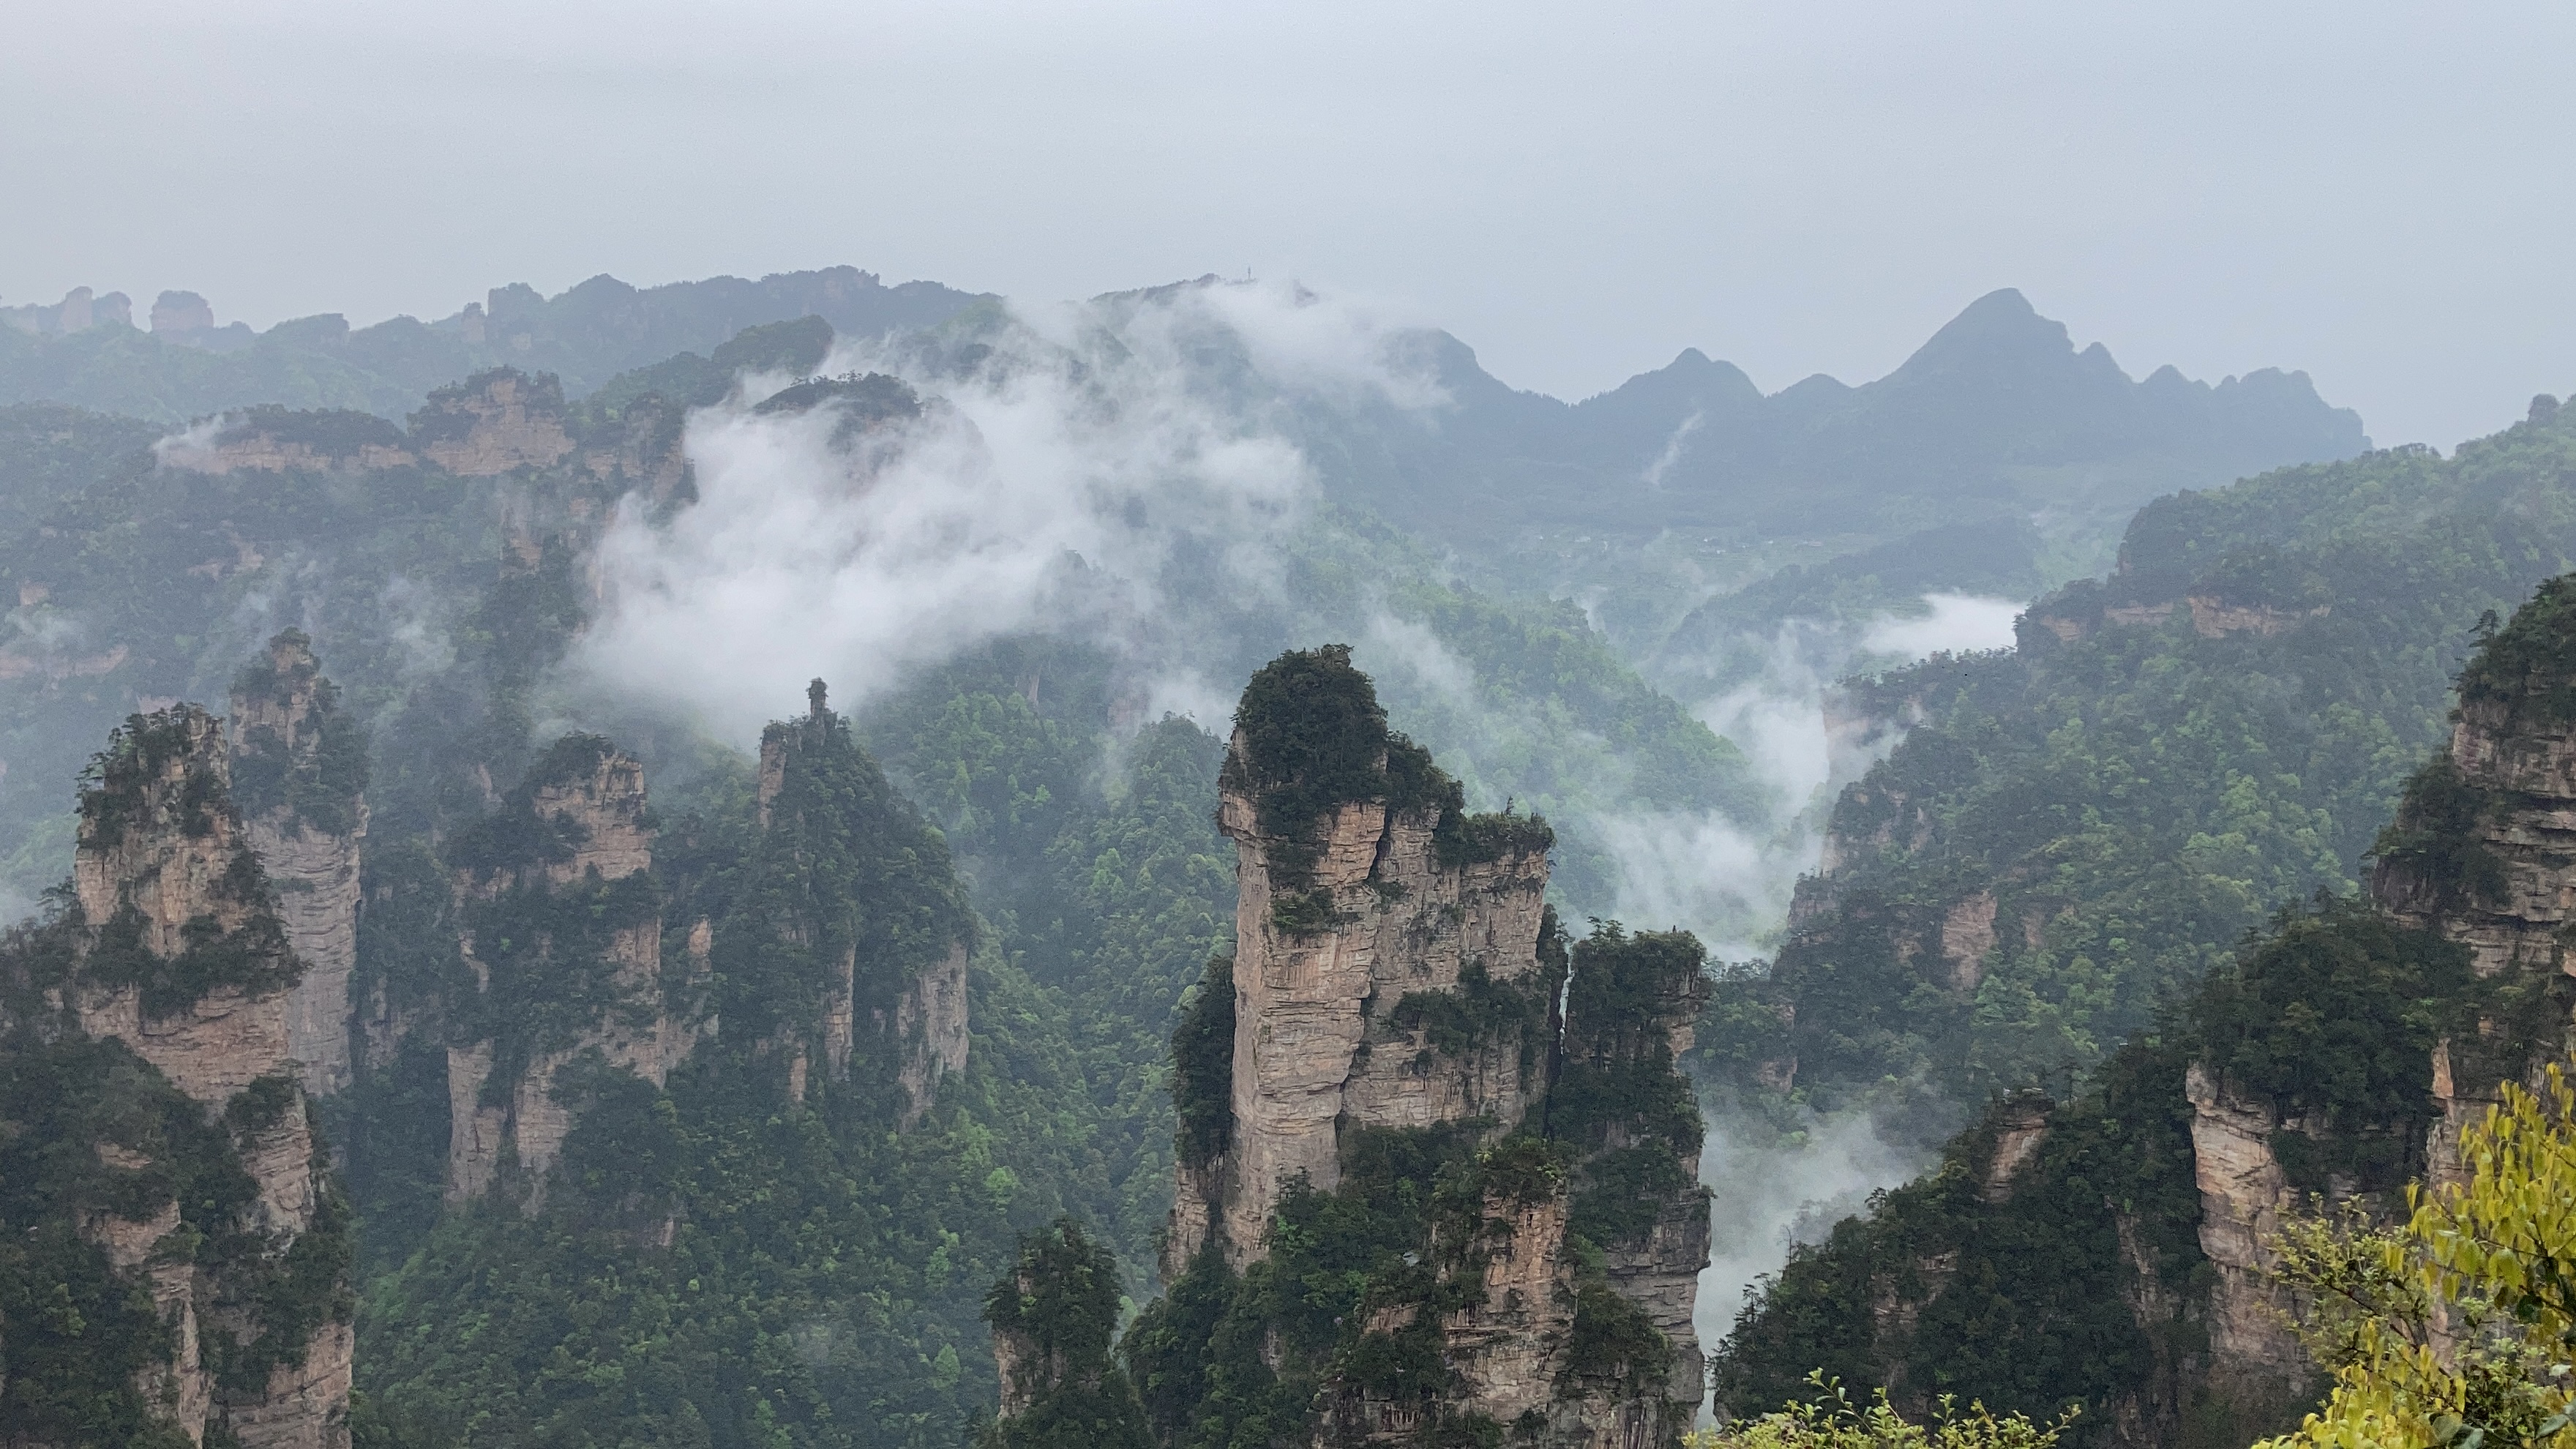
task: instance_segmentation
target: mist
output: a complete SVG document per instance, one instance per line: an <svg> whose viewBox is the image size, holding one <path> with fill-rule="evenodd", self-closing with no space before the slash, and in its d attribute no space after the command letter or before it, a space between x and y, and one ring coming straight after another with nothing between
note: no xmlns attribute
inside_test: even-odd
<svg viewBox="0 0 2576 1449"><path fill-rule="evenodd" d="M841 349L824 363L825 375L881 371L908 376L927 400L920 417L849 443L831 403L794 417L762 414L755 405L788 379L753 379L729 402L693 415L686 436L701 499L661 525L630 506L610 526L599 553L606 611L575 663L603 690L635 686L682 706L722 737L744 743L819 674L847 707L877 698L918 670L1005 635L1038 630L1076 634L1128 655L1149 650L1168 602L1155 583L1181 539L1213 539L1230 585L1253 597L1275 596L1275 545L1312 497L1312 475L1294 447L1200 397L1176 341L1183 326L1219 323L1217 309L1192 302L1145 310L1113 335L1064 312L1018 316L994 365L945 377L881 352ZM1160 704L1200 715L1222 697L1175 659L1173 675L1150 686ZM1312 328L1285 329L1274 350L1292 370L1323 371L1333 347ZM1251 330L1295 304L1280 293L1226 298L1225 313ZM1332 374L1343 386L1373 386L1363 365Z"/></svg>
<svg viewBox="0 0 2576 1449"><path fill-rule="evenodd" d="M1437 388L1384 362L1393 324L1363 308L1288 288L1233 284L1012 314L971 369L914 350L841 349L824 373L894 372L922 393L920 416L854 432L834 404L789 416L759 406L790 379L755 378L687 425L700 501L659 522L632 507L613 520L598 555L606 610L572 662L593 688L638 693L743 746L820 674L844 708L863 708L926 669L1003 636L1044 632L1112 651L1149 719L1168 710L1224 731L1244 658L1189 620L1211 586L1269 619L1259 651L1346 638L1401 726L1431 744L1482 809L1506 804L1512 762L1535 748L1529 726L1419 613L1390 592L1343 600L1322 616L1288 584L1284 560L1325 545L1314 467L1277 424L1284 398L1378 398L1410 410L1437 408ZM1693 929L1721 962L1759 958L1774 946L1798 879L1815 868L1832 794L1899 737L1883 730L1869 750L1837 749L1826 732L1825 693L1842 674L1950 652L2010 646L2015 600L1938 592L1856 622L1787 621L1759 641L1759 672L1691 709L1743 753L1773 804L1766 820L1621 803L1623 762L1597 740L1551 739L1561 828L1612 862L1605 912L1641 928ZM1702 1278L1699 1315L1708 1342L1723 1336L1750 1284L1803 1242L1921 1166L1860 1119L1812 1121L1793 1133L1717 1114L1702 1171L1715 1188L1715 1260ZM1176 587L1172 565L1184 552L1217 570ZM1205 363L1217 344L1247 363L1252 382Z"/></svg>
<svg viewBox="0 0 2576 1449"><path fill-rule="evenodd" d="M1838 1221L1866 1210L1871 1194L1917 1176L1929 1162L1923 1151L1889 1144L1868 1117L1856 1115L1831 1119L1810 1118L1784 1134L1766 1123L1721 1119L1709 1131L1703 1151L1700 1179L1714 1190L1710 1265L1700 1273L1695 1325L1704 1350L1714 1350L1732 1329L1758 1281L1782 1268L1795 1246L1823 1241Z"/></svg>

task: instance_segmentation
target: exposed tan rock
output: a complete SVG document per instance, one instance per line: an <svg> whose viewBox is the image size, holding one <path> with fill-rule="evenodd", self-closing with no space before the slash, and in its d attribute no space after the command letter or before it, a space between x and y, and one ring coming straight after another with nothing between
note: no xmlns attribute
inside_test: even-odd
<svg viewBox="0 0 2576 1449"><path fill-rule="evenodd" d="M2108 625L2125 626L2162 622L2172 616L2177 607L2175 602L2168 600L2163 602L2128 604L2106 607L2103 611L2103 619Z"/></svg>
<svg viewBox="0 0 2576 1449"><path fill-rule="evenodd" d="M1991 891L1980 891L1954 904L1943 916L1940 932L1941 955L1948 969L1949 984L1956 990L1974 991L1982 979L1984 958L1994 949L1997 939L1995 924L1998 902Z"/></svg>
<svg viewBox="0 0 2576 1449"><path fill-rule="evenodd" d="M675 404L660 408L638 407L628 410L615 437L593 441L583 448L581 466L594 480L621 493L634 492L649 504L661 505L678 496L689 478L689 463L681 444L683 416Z"/></svg>
<svg viewBox="0 0 2576 1449"><path fill-rule="evenodd" d="M2473 967L2481 977L2511 972L2546 973L2568 969L2568 957L2559 937L2576 919L2576 728L2548 720L2515 717L2498 701L2465 702L2450 740L2450 755L2465 784L2505 794L2512 803L2481 820L2475 843L2490 852L2502 869L2502 890L2491 898L2439 902L2428 886L2400 869L2383 867L2374 874L2374 893L2401 922L2435 930L2469 947Z"/></svg>
<svg viewBox="0 0 2576 1449"><path fill-rule="evenodd" d="M2186 1091L2195 1111L2191 1129L2197 1182L2203 1203L2199 1234L2202 1249L2215 1271L2207 1314L2213 1369L2219 1374L2292 1382L2315 1372L2282 1314L2290 1303L2269 1276L2278 1263L2268 1244L2296 1200L2268 1139L2280 1125L2269 1106L2234 1095L2197 1063L2186 1074Z"/></svg>
<svg viewBox="0 0 2576 1449"><path fill-rule="evenodd" d="M2002 1107L1996 1138L1981 1181L1980 1196L1988 1202L1999 1203L2011 1197L2012 1183L2023 1167L2036 1157L2048 1133L2048 1102L2033 1093L2008 1099Z"/></svg>
<svg viewBox="0 0 2576 1449"><path fill-rule="evenodd" d="M174 1341L170 1358L141 1371L136 1385L147 1401L166 1402L174 1421L193 1441L201 1441L212 1402L212 1380L201 1364L195 1301L196 1275L190 1263L158 1255L157 1249L182 1222L178 1202L166 1199L152 1215L139 1221L101 1213L82 1225L82 1236L102 1249L114 1269L122 1273L140 1272L160 1320L172 1328ZM131 1169L149 1165L149 1158L102 1144L100 1152L110 1165Z"/></svg>
<svg viewBox="0 0 2576 1449"><path fill-rule="evenodd" d="M969 1046L967 989L968 959L962 942L912 982L898 1000L894 1031L903 1053L898 1075L909 1102L902 1119L905 1126L914 1125L933 1102L939 1079L964 1070ZM846 1044L843 1060L834 1063L835 1075L846 1075Z"/></svg>
<svg viewBox="0 0 2576 1449"><path fill-rule="evenodd" d="M352 473L408 466L421 461L391 424L364 414L290 413L280 409L257 409L228 418L219 426L195 429L165 440L154 449L163 466L205 474L311 472Z"/></svg>
<svg viewBox="0 0 2576 1449"><path fill-rule="evenodd" d="M2193 595L2186 599L2195 632L2206 639L2241 633L2270 637L2328 613L2331 606L2322 605L2302 610L2277 608L2272 606L2230 604L2211 597Z"/></svg>
<svg viewBox="0 0 2576 1449"><path fill-rule="evenodd" d="M1577 1315L1576 1277L1568 1237L1568 1203L1562 1188L1550 1196L1524 1201L1489 1192L1467 1243L1434 1243L1444 1277L1473 1291L1468 1301L1439 1320L1441 1360L1452 1374L1451 1388L1431 1400L1386 1398L1344 1383L1327 1384L1315 1442L1318 1446L1415 1444L1440 1425L1484 1419L1511 1428L1512 1442L1544 1449L1663 1449L1687 1422L1689 1408L1666 1399L1654 1387L1614 1375L1597 1378L1574 1373L1570 1355ZM1398 1334L1418 1321L1422 1305L1402 1302L1374 1309L1364 1328L1377 1333Z"/></svg>
<svg viewBox="0 0 2576 1449"><path fill-rule="evenodd" d="M885 964L872 960L863 981L859 956L864 940L848 937L844 906L816 881L808 884L822 891L772 925L785 939L811 950L819 939L840 941L822 983L819 1019L786 1023L759 1050L785 1053L793 1096L801 1099L810 1073L819 1069L835 1082L848 1080L862 1019L886 1051L871 1059L890 1063L904 1097L897 1125L915 1127L935 1103L940 1081L965 1069L970 1046L968 985L971 925L963 921L946 951L907 977L889 980ZM759 826L791 860L808 845L806 831L819 825L831 832L848 826L780 815L779 801L793 772L871 766L839 754L857 750L842 721L828 709L826 685L819 678L808 685L808 714L801 720L772 723L763 733L755 782ZM697 927L692 930L690 950L697 953Z"/></svg>
<svg viewBox="0 0 2576 1449"><path fill-rule="evenodd" d="M262 1395L252 1401L226 1405L226 1421L242 1449L347 1449L351 1441L345 1413L353 1366L354 1332L350 1323L326 1323L309 1342L301 1364L283 1364L273 1370Z"/></svg>
<svg viewBox="0 0 2576 1449"><path fill-rule="evenodd" d="M1420 1037L1395 1030L1385 1019L1408 991L1454 991L1466 966L1479 964L1495 982L1514 982L1535 972L1548 862L1542 852L1453 869L1438 864L1430 837L1436 821L1428 811L1391 818L1375 800L1344 804L1325 827L1313 888L1333 903L1337 924L1309 938L1284 933L1273 918L1272 842L1259 834L1251 800L1230 788L1221 797L1219 823L1238 851L1237 996L1233 1096L1235 1131L1215 1220L1237 1266L1258 1255L1270 1208L1286 1185L1300 1174L1326 1190L1338 1183L1337 1126L1415 1128L1480 1116L1505 1127L1519 1119L1524 1101L1517 1041L1488 1043L1461 1062L1438 1061Z"/></svg>
<svg viewBox="0 0 2576 1449"><path fill-rule="evenodd" d="M368 817L362 796L349 799L347 829L324 829L283 801L246 818L249 840L276 890L279 916L304 972L288 1000L289 1051L302 1066L306 1090L324 1096L346 1087L351 1074L350 979L355 966L357 918L361 891L361 851ZM265 659L267 687L247 692L237 688L231 699L231 735L236 763L253 750L274 751L290 774L313 772L329 698L306 637L290 630L272 639Z"/></svg>
<svg viewBox="0 0 2576 1449"><path fill-rule="evenodd" d="M201 296L192 292L164 291L158 298L148 314L149 328L155 334L204 332L214 329L215 319L210 304Z"/></svg>
<svg viewBox="0 0 2576 1449"><path fill-rule="evenodd" d="M460 476L498 476L526 467L551 467L575 447L567 431L561 388L550 375L533 378L504 368L432 394L426 407L414 417L414 432L421 454L440 467Z"/></svg>
<svg viewBox="0 0 2576 1449"><path fill-rule="evenodd" d="M490 1188L508 1132L508 1115L503 1105L485 1105L483 1095L493 1067L494 1048L489 1041L447 1048L447 1077L451 1117L451 1142L445 1198L452 1203L479 1198Z"/></svg>
<svg viewBox="0 0 2576 1449"><path fill-rule="evenodd" d="M131 803L97 819L84 818L74 862L74 885L85 921L102 930L132 912L142 950L165 961L184 954L186 928L199 920L228 935L257 930L271 903L227 877L246 848L239 819L229 808L207 808L196 802L209 789L220 793L228 777L221 727L204 711L185 706L146 718L168 741L159 758L138 757ZM279 1070L287 1060L287 991L220 986L166 1017L147 1017L139 988L129 984L92 984L76 994L76 1014L85 1033L123 1040L192 1098L218 1107L250 1083ZM269 949L279 971L292 972L281 934Z"/></svg>
<svg viewBox="0 0 2576 1449"><path fill-rule="evenodd" d="M1537 1202L1512 1202L1489 1195L1483 1206L1482 1296L1442 1318L1444 1349L1456 1365L1462 1388L1456 1407L1509 1424L1528 1411L1545 1407L1555 1396L1557 1375L1565 1366L1574 1318L1574 1274L1565 1243L1569 1206L1562 1192Z"/></svg>
<svg viewBox="0 0 2576 1449"><path fill-rule="evenodd" d="M2034 609L2028 616L2032 622L2046 629L2062 643L2078 642L2090 633L2089 619L2053 614Z"/></svg>
<svg viewBox="0 0 2576 1449"><path fill-rule="evenodd" d="M1696 1405L1704 1392L1706 1367L1696 1334L1695 1315L1699 1274L1708 1264L1712 1230L1708 1200L1693 1194L1664 1203L1653 1227L1642 1241L1605 1250L1605 1267L1610 1284L1620 1296L1640 1309L1673 1347L1673 1359L1661 1397ZM1699 1155L1693 1151L1684 1162L1695 1180Z"/></svg>
<svg viewBox="0 0 2576 1449"><path fill-rule="evenodd" d="M121 1040L180 1090L213 1111L256 1082L283 1083L284 1096L259 1125L235 1126L233 1148L255 1191L241 1226L265 1237L271 1254L284 1253L312 1226L322 1191L307 1112L288 1051L287 1004L296 978L295 961L243 825L229 798L228 759L222 728L204 710L185 705L137 719L112 745L99 782L85 795L74 868L82 961L70 997L82 1031ZM189 1439L201 1442L213 1417L233 1426L243 1443L339 1449L347 1443L348 1324L327 1324L303 1363L263 1393L218 1401L199 1356L198 1302L215 1302L216 1329L242 1339L254 1332L246 1307L226 1306L226 1285L207 1281L192 1263L156 1251L183 1219L172 1201L146 1220L93 1219L85 1228L120 1270L140 1273L173 1336L171 1356L145 1372L145 1394L169 1406ZM249 972L167 1012L147 1010L142 989L123 980L90 978L109 948L119 977L134 974L133 953L167 962L197 947L209 932ZM106 1142L96 1148L103 1164L124 1170L148 1165L139 1152Z"/></svg>

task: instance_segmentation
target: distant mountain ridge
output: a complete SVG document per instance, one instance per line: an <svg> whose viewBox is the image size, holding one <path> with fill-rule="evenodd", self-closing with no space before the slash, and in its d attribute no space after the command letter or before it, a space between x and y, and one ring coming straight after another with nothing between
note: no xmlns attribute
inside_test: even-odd
<svg viewBox="0 0 2576 1449"><path fill-rule="evenodd" d="M2305 373L2263 369L2210 386L2167 367L2132 381L2100 343L2077 351L2064 325L2040 316L2017 290L2003 289L1977 300L1886 377L1855 387L1820 374L1766 397L1741 369L1689 348L1667 366L1576 404L1510 388L1482 370L1471 349L1445 333L1417 333L1404 343L1453 400L1435 432L1380 427L1373 455L1348 475L1382 513L1442 533L1470 528L1498 543L1513 531L1595 525L1648 536L1664 527L1889 534L1955 522L1961 505L2001 514L2055 507L2131 507L2174 487L2209 486L2290 463L2337 460L2370 447L2358 413L2326 404Z"/></svg>
<svg viewBox="0 0 2576 1449"><path fill-rule="evenodd" d="M211 309L193 294L164 294L195 305L155 307L149 334L126 323L121 309L99 314L82 288L61 308L9 308L0 315L0 403L53 401L170 424L253 404L358 409L397 419L424 393L497 364L555 373L571 396L583 396L623 371L716 347L748 327L814 316L845 337L871 337L934 326L983 297L928 281L884 285L876 274L845 266L745 279L727 276L640 289L603 273L550 298L522 282L500 287L449 316L428 323L406 316L353 330L339 313L291 319L255 335L239 323L216 329Z"/></svg>
<svg viewBox="0 0 2576 1449"><path fill-rule="evenodd" d="M1190 382L1256 427L1281 429L1310 461L1323 492L1525 584L1665 614L1661 627L1631 630L1638 653L1678 660L1676 679L1726 676L1739 608L1687 620L1661 600L1623 601L1642 584L1628 551L1663 536L1700 555L1703 577L1666 581L1702 599L1743 587L1746 545L1805 570L1761 596L1772 603L1829 600L1825 610L1907 608L1928 588L2025 597L2100 566L2131 511L2162 493L2215 487L2281 466L2349 458L2370 446L2357 414L2325 403L2304 373L2264 369L2208 385L2166 366L2136 381L2098 343L2078 350L2066 329L2008 288L1976 300L1889 375L1855 387L1819 374L1766 397L1741 369L1696 350L1575 404L1512 387L1485 371L1464 341L1431 328L1390 334L1379 361L1435 386L1406 396L1313 387L1269 375L1221 309L1198 318ZM254 336L191 293L164 293L140 332L121 293L0 311L0 401L78 406L166 425L250 405L354 409L400 419L425 392L495 364L557 376L566 399L581 400L619 376L694 399L678 374L731 377L703 356L745 329L820 319L838 339L908 338L929 365L967 367L977 338L1008 323L998 299L920 280L887 287L871 272L839 268L638 288L602 274L552 297L516 283L433 323L405 317L354 330L336 313L296 319ZM1191 294L1252 285L1207 277L1093 299L1095 306L1188 306Z"/></svg>

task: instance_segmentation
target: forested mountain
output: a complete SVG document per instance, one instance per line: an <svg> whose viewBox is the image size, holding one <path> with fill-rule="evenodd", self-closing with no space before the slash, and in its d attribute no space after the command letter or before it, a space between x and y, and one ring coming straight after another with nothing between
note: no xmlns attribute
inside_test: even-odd
<svg viewBox="0 0 2576 1449"><path fill-rule="evenodd" d="M1836 807L1827 871L1802 886L1789 939L1769 980L1721 983L1708 1063L1744 1102L1910 1105L1991 1097L1979 1122L1945 1148L1939 1168L1805 1249L1750 1302L1720 1358L1720 1395L1746 1409L1802 1394L1811 1369L1890 1386L1915 1405L1945 1391L2035 1413L2083 1401L2089 1442L2226 1444L2283 1426L2317 1398L2320 1377L2279 1316L2271 1233L2313 1193L2391 1212L2407 1180L2456 1174L2455 1142L2504 1079L2522 1079L2562 1051L2568 1021L2559 908L2569 884L2555 811L2563 807L2571 561L2576 561L2576 435L2544 400L2527 423L2442 459L2410 449L2159 501L2132 524L2119 572L2034 605L2016 655L1938 662L1854 687L1852 707L1929 716Z"/></svg>
<svg viewBox="0 0 2576 1449"><path fill-rule="evenodd" d="M2348 456L2368 446L2357 416L2319 400L2303 374L2264 369L2211 386L2165 368L2134 382L2098 344L2083 350L2011 289L1977 300L1886 378L1852 387L1820 374L1767 397L1737 368L1694 351L1574 405L1511 387L1483 371L1468 345L1438 330L1359 331L1406 386L1392 394L1354 393L1297 365L1269 378L1256 354L1311 346L1312 337L1202 334L1194 339L1202 385L1233 392L1236 406L1270 416L1310 457L1327 492L1442 546L1614 585L1622 573L1589 556L1673 535L1697 572L1741 585L1746 562L1814 566L1845 552L1922 533L1907 555L1934 587L2029 589L2091 568L2091 549L2135 505L2171 488L2207 486L2283 464ZM959 318L969 334L996 319L991 300L923 281L885 287L871 274L844 268L636 288L602 275L549 299L517 283L436 322L400 318L354 330L335 314L292 320L255 335L238 323L222 329L196 294L165 293L139 332L122 297L12 308L0 333L0 401L46 401L171 423L250 404L359 409L398 419L428 390L495 364L553 373L576 401L618 375L685 351L704 354L746 327L816 315L854 341L922 332ZM1110 315L1167 305L1176 292L1228 287L1212 278L1096 300ZM1969 520L2002 531L1998 548L1943 533ZM1907 603L1908 586L1891 582L1868 606Z"/></svg>
<svg viewBox="0 0 2576 1449"><path fill-rule="evenodd" d="M1755 940L1798 860L1803 806L1707 721L1791 620L1850 630L1936 590L2037 591L2145 494L2362 448L2359 426L2290 376L2132 382L2009 293L1982 300L1887 380L1759 393L1697 355L1579 406L1509 391L1442 334L1371 334L1310 297L1204 282L1104 298L1039 323L994 300L844 270L636 291L602 278L549 301L517 288L445 322L225 334L184 297L153 336L103 320L0 329L0 426L0 818L23 933L8 950L6 1238L30 1242L114 1352L48 1357L65 1305L0 1291L0 1403L65 1443L164 1417L248 1444L307 1443L271 1426L348 1391L364 1445L933 1445L1031 1441L1061 1390L1159 1446L1448 1433L1669 1443L1693 1400L1691 1284L1710 1232L1688 1066L1713 1104L1774 1113L1902 1108L1926 1141L1990 1090L2130 1070L2113 1050L2282 901L2341 886L2440 729L2444 680L2479 618L2567 565L2566 427L2543 418L2448 459L2384 452L2159 500L2130 523L2119 572L2035 607L2016 655L1936 660L1846 689L1836 732L1908 737L1835 811L1827 871L1804 889L1771 976L1709 983L1680 916ZM101 795L187 737L161 828L234 850L223 911L161 901L169 940L122 945ZM255 1006L261 1038L200 1093L152 1056L173 1022L237 1017L224 990ZM1770 1359L1737 1345L1737 1393L1824 1344L1853 1366L1904 1367L1805 1307ZM283 1167L289 1117L323 1147ZM128 985L132 1022L80 1006Z"/></svg>
<svg viewBox="0 0 2576 1449"><path fill-rule="evenodd" d="M833 712L821 692L747 754L673 712L585 681L566 662L613 605L596 561L617 500L664 520L699 506L684 410L724 399L739 369L812 372L831 334L787 323L645 369L573 406L552 377L500 368L434 391L398 425L366 413L247 408L144 449L131 423L70 410L24 410L28 522L11 539L10 808L25 824L15 867L29 897L70 862L64 784L120 717L180 697L232 701L230 796L256 842L295 956L278 1010L354 1213L355 1426L374 1443L562 1443L595 1433L647 1442L953 1444L998 1383L976 1310L1024 1232L1068 1213L1098 1226L1141 1295L1171 1191L1173 1120L1162 1050L1187 986L1231 939L1232 864L1210 821L1221 745L1188 719L1141 714L1152 669L1225 662L1360 610L1414 619L1462 677L1415 687L1433 731L1472 738L1483 792L1609 804L1635 796L1758 817L1766 806L1735 752L1641 682L1565 607L1491 599L1419 569L1402 537L1327 513L1283 537L1288 587L1249 602L1182 568L1169 586L1206 609L1188 653L1122 654L1145 634L1007 633ZM759 429L826 423L835 457L882 470L932 405L890 378L735 402ZM124 1410L26 1360L10 1379L95 1428ZM44 1342L42 1300L14 1302L4 1345ZM73 1234L109 1295L120 1291L115 1245ZM1493 723L1475 701L1505 691L1527 717ZM24 1208L34 1226L79 1218L49 1198ZM248 1422L218 1401L207 1422Z"/></svg>
<svg viewBox="0 0 2576 1449"><path fill-rule="evenodd" d="M1705 1046L1712 1071L1754 1097L1784 1094L1827 1108L1892 1097L1959 1101L2091 1066L2152 1020L2157 1004L2231 958L2241 937L2282 903L2356 888L2367 851L2413 769L2442 736L2450 682L2486 614L2506 612L2576 560L2576 430L2552 410L2445 458L2407 448L2157 500L2131 522L2112 577L2070 585L2032 605L2013 653L1936 660L1850 685L1837 708L1851 719L1925 720L1833 809L1822 873L1801 885L1787 939L1768 978L1725 987Z"/></svg>

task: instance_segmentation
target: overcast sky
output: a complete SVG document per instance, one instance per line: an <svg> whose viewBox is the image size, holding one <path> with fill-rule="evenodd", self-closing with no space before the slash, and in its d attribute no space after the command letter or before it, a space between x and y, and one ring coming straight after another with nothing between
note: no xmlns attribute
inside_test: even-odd
<svg viewBox="0 0 2576 1449"><path fill-rule="evenodd" d="M1582 397L1695 345L1775 390L1819 370L1856 382L1885 372L1968 300L2009 284L2140 376L2165 361L2206 379L2268 365L2307 369L2329 400L2359 408L2377 440L2451 443L2518 418L2532 392L2576 390L2575 6L2561 3L2118 3L1438 4L630 3L162 4L12 0L0 28L0 301L53 300L68 288L203 291L222 318L441 316L509 280L554 292L602 270L636 283L847 264L1044 300L1246 268L1369 299L1449 328L1513 384Z"/></svg>

